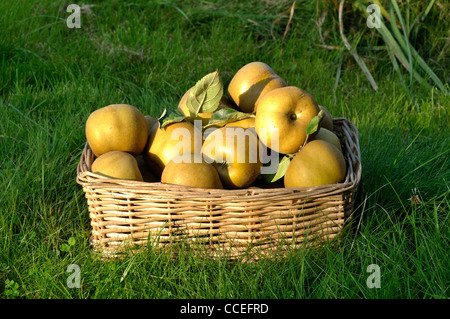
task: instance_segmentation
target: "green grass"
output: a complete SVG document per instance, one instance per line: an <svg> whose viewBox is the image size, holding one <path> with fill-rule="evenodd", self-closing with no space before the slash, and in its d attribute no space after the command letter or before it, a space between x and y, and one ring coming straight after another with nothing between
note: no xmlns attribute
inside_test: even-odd
<svg viewBox="0 0 450 319"><path fill-rule="evenodd" d="M315 2L299 1L286 38L281 40L289 17L281 15L290 7L291 2L252 1L252 5L237 1L136 1L126 4L121 1L93 1L92 14L82 13L81 29L68 29L65 23L67 1L1 1L0 7L0 65L0 247L0 298L371 298L449 298L449 281L450 141L450 99L436 90L427 90L416 87L414 92L420 107L416 109L393 69L386 67L391 59L367 50L361 51L380 88L375 93L350 54L342 50L326 50L318 47ZM279 261L264 260L253 264L206 260L185 253L173 260L150 249L121 260L103 261L94 254L89 246L90 226L86 200L80 186L75 181L77 165L85 142L84 124L91 111L111 103L127 103L137 106L146 114L158 117L164 108L175 109L181 95L204 75L218 69L225 84L243 64L256 60L265 61L290 84L306 89L336 117L345 117L355 123L359 130L363 170L362 181L357 195L354 231L346 233L338 247L327 245L320 249L300 250ZM68 288L66 269L71 263L81 266L81 288ZM369 288L366 284L370 264L378 264L381 275L381 288ZM431 47L441 53L448 33L436 38ZM422 203L414 205L408 200L414 188L419 192ZM439 71L439 59L429 64ZM427 50L419 52L424 57L433 56ZM283 16L275 26L271 35L272 22ZM445 81L445 73L437 73Z"/></svg>

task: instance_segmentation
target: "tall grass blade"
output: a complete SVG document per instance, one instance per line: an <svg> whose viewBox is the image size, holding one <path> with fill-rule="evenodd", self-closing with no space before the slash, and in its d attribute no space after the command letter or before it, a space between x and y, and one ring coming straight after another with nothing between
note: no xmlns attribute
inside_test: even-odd
<svg viewBox="0 0 450 319"><path fill-rule="evenodd" d="M51 136L50 132L38 123L32 119L24 113L19 109L10 103L8 103L8 106L26 119L30 122L38 127L47 134Z"/></svg>
<svg viewBox="0 0 450 319"><path fill-rule="evenodd" d="M356 48L351 46L344 34L343 31L343 16L342 18L343 11L343 7L345 0L342 0L339 5L339 24L340 34L343 41L345 45L348 50L352 55L368 79L372 87L375 91L379 88L378 87L374 79L363 60L362 59L357 53Z"/></svg>
<svg viewBox="0 0 450 319"><path fill-rule="evenodd" d="M380 27L375 29L379 32L387 46L389 55L393 64L395 70L401 77L400 70L397 68L398 64L392 59L392 53L410 74L410 82L412 77L426 89L430 91L431 85L416 71L414 73L412 61L416 61L419 65L433 81L440 91L449 94L449 90L431 69L410 43L409 44L408 37L409 32L408 29L403 36L397 26L395 16L392 11L388 12L378 0L369 0L368 2L378 5L382 14L391 23L392 29L392 33L380 18ZM369 15L365 6L358 2L353 3L354 7L362 11L367 19ZM425 11L424 16L428 14L434 1L430 3ZM397 8L399 17L402 17L396 1L392 1ZM410 57L405 56L405 52L409 52ZM402 28L406 29L404 22Z"/></svg>
<svg viewBox="0 0 450 319"><path fill-rule="evenodd" d="M422 12L418 14L416 18L410 26L409 24L408 30L409 35L413 29L419 21L420 20L424 20L431 10L436 1L435 0L431 0L426 9Z"/></svg>
<svg viewBox="0 0 450 319"><path fill-rule="evenodd" d="M428 75L431 78L441 91L448 95L449 91L414 48L410 45L408 40L402 36L400 31L397 26L395 22L395 15L392 14L391 20L392 31L395 37L395 39L392 35L388 36L390 33L381 20L382 27L379 30L383 29L384 33L385 41L387 40L392 46L396 42L396 46L400 49L398 53L401 51L406 52L410 52L412 57L411 58L417 61L417 62ZM417 72L413 72L411 62L408 62L409 68L407 68L408 72L412 72L412 76L415 77L418 82L425 87L430 87L424 78L417 76ZM397 14L401 16L400 11L396 2L392 1L393 6L396 7ZM406 28L405 27L403 22L402 28ZM404 53L402 59L405 60ZM398 58L401 54L396 55ZM405 62L401 64L405 66ZM403 20L400 20L401 25Z"/></svg>
<svg viewBox="0 0 450 319"><path fill-rule="evenodd" d="M387 51L395 72L399 75L401 85L408 93L408 88L407 88L405 83L404 82L401 70L400 70L398 62L393 52L391 47L388 44L387 47Z"/></svg>
<svg viewBox="0 0 450 319"><path fill-rule="evenodd" d="M396 1L391 0L391 4L389 11L389 13L391 17L391 25L393 29L397 28L395 16L393 12L393 7L395 10L397 15L403 31L404 36L404 41L406 44L406 51L409 63L411 67L410 70L410 78L409 89L410 95L412 98L413 84L413 77L414 71L413 62L410 43L409 42L409 36L403 18L397 3L396 2Z"/></svg>

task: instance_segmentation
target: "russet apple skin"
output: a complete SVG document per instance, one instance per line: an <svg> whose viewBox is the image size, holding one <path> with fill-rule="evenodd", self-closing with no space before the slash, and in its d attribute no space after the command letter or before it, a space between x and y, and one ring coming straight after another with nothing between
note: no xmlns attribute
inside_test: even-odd
<svg viewBox="0 0 450 319"><path fill-rule="evenodd" d="M161 181L160 180L160 176L156 173L160 170L156 170L152 167L149 167L145 161L143 155L141 154L136 157L136 159L139 170L142 176L144 182L152 183Z"/></svg>
<svg viewBox="0 0 450 319"><path fill-rule="evenodd" d="M136 158L127 152L117 151L110 151L103 154L96 158L92 164L91 169L92 173L97 173L111 178L140 181L143 181L143 178L138 166Z"/></svg>
<svg viewBox="0 0 450 319"><path fill-rule="evenodd" d="M292 159L284 176L284 183L285 187L312 187L340 183L345 179L346 169L346 163L343 155L335 146L328 142L321 140L313 140L305 145Z"/></svg>
<svg viewBox="0 0 450 319"><path fill-rule="evenodd" d="M328 142L332 144L342 152L342 149L340 141L337 135L333 132L323 127L320 127L317 133L311 140L323 140Z"/></svg>
<svg viewBox="0 0 450 319"><path fill-rule="evenodd" d="M92 151L97 157L109 151L121 151L128 152L134 156L136 156L142 152L146 144L148 136L148 129L146 120L143 114L136 107L125 104L112 104L96 110L90 114L86 122L85 131L87 141Z"/></svg>
<svg viewBox="0 0 450 319"><path fill-rule="evenodd" d="M248 117L250 118L245 118L237 121L231 122L225 125L225 127L241 127L246 129L249 128L254 128L255 126L255 118L253 117Z"/></svg>
<svg viewBox="0 0 450 319"><path fill-rule="evenodd" d="M160 171L154 172L158 175L161 174L165 166L176 155L184 153L201 153L202 131L191 123L186 121L172 123L162 128L161 128L159 124L154 125L149 135L148 141L143 153L145 160L149 167L153 167ZM183 148L178 148L179 144L183 146ZM197 147L196 143L200 143Z"/></svg>
<svg viewBox="0 0 450 319"><path fill-rule="evenodd" d="M326 108L320 105L319 106L320 110L323 110L324 115L323 116L320 126L325 128L332 132L333 132L334 128L333 121L331 114Z"/></svg>
<svg viewBox="0 0 450 319"><path fill-rule="evenodd" d="M262 162L259 157L259 141L253 128L246 129L239 127L221 127L210 133L206 138L203 144L202 153L207 162L212 163L217 170L225 188L234 189L246 188L255 181L261 172Z"/></svg>
<svg viewBox="0 0 450 319"><path fill-rule="evenodd" d="M318 115L320 110L318 105L312 96L305 91L295 86L288 86L272 90L261 98L258 104L256 115L255 126L256 130L261 141L268 147L281 154L292 154L298 151L300 147L304 144L306 137L306 128L311 120Z"/></svg>
<svg viewBox="0 0 450 319"><path fill-rule="evenodd" d="M170 160L163 170L161 178L162 183L186 186L198 188L219 189L223 189L223 186L216 168L211 164L206 162L203 158L201 154L185 153L176 156Z"/></svg>
<svg viewBox="0 0 450 319"><path fill-rule="evenodd" d="M150 133L152 130L154 125L158 123L158 118L152 117L148 115L145 115L146 123L147 121L148 132Z"/></svg>
<svg viewBox="0 0 450 319"><path fill-rule="evenodd" d="M267 93L274 89L286 86L286 82L272 70L272 68L263 62L255 61L247 64L237 71L231 80L228 87L228 94L230 98L237 106L239 110L245 113L256 113L256 105L258 100Z"/></svg>

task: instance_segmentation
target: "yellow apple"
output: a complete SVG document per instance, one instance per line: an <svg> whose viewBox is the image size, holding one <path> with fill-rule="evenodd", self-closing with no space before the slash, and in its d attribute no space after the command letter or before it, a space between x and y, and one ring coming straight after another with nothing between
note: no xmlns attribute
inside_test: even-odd
<svg viewBox="0 0 450 319"><path fill-rule="evenodd" d="M144 158L147 163L151 167L156 165L159 169L159 174L161 174L165 166L176 155L184 153L201 153L202 134L201 130L192 124L192 123L185 121L171 123L161 129L159 123L153 126L152 130L149 135L148 143L144 151Z"/></svg>
<svg viewBox="0 0 450 319"><path fill-rule="evenodd" d="M109 151L124 151L136 156L142 152L146 144L148 136L148 131L146 119L139 109L133 106L125 104L112 104L96 110L90 114L86 122L85 132L88 143L93 152L97 157Z"/></svg>
<svg viewBox="0 0 450 319"><path fill-rule="evenodd" d="M250 118L245 118L237 121L231 122L225 125L225 127L240 127L244 129L251 129L256 135L257 136L255 128L255 117L248 117ZM260 156L262 156L263 160L262 159L263 164L267 164L269 165L271 160L277 158L277 154L272 150L269 148L264 148L264 146L258 138L259 147L260 151Z"/></svg>
<svg viewBox="0 0 450 319"><path fill-rule="evenodd" d="M313 140L305 145L292 159L284 176L284 183L285 187L312 187L333 184L342 182L345 178L346 170L346 163L342 154L335 146L328 142L321 140Z"/></svg>
<svg viewBox="0 0 450 319"><path fill-rule="evenodd" d="M332 144L342 152L342 149L340 141L337 135L333 132L323 127L320 127L318 132L317 133L311 140L323 140L328 142Z"/></svg>
<svg viewBox="0 0 450 319"><path fill-rule="evenodd" d="M111 151L102 154L94 160L91 167L91 171L111 178L130 180L143 181L143 178L140 172L136 158L130 154L126 152L118 151Z"/></svg>
<svg viewBox="0 0 450 319"><path fill-rule="evenodd" d="M246 118L232 122L227 123L225 126L226 127L233 127L231 126L237 127L241 127L246 129L249 128L254 128L255 126L255 117L249 117L247 118Z"/></svg>
<svg viewBox="0 0 450 319"><path fill-rule="evenodd" d="M160 171L159 168L151 167L145 162L144 156L141 154L136 157L136 162L137 160L139 170L145 182L158 182L160 181L160 177L158 173Z"/></svg>
<svg viewBox="0 0 450 319"><path fill-rule="evenodd" d="M318 105L314 98L304 90L294 86L288 86L272 90L262 97L258 104L256 115L255 126L256 130L261 141L269 148L283 154L292 154L298 151L300 147L304 144L306 137L306 128L312 118L318 115L320 110Z"/></svg>
<svg viewBox="0 0 450 319"><path fill-rule="evenodd" d="M334 129L332 116L331 115L329 111L324 107L320 105L319 106L320 110L323 110L323 117L319 126L325 128L332 132L333 132Z"/></svg>
<svg viewBox="0 0 450 319"><path fill-rule="evenodd" d="M228 87L228 94L230 98L237 106L240 111L247 113L255 113L257 101L267 93L274 89L286 86L286 82L274 72L272 68L263 62L256 61L247 64L238 70L231 80Z"/></svg>
<svg viewBox="0 0 450 319"><path fill-rule="evenodd" d="M201 154L185 153L176 156L170 160L163 170L161 178L161 183L180 185L200 188L223 189L223 186L216 168L211 164L204 160Z"/></svg>
<svg viewBox="0 0 450 319"><path fill-rule="evenodd" d="M254 129L246 129L239 127L222 127L214 130L205 138L202 149L203 155L206 161L213 164L216 168L223 184L225 188L245 188L255 181L261 171L262 163L259 157L259 142L256 133Z"/></svg>
<svg viewBox="0 0 450 319"><path fill-rule="evenodd" d="M152 117L148 115L145 115L146 123L147 121L148 132L151 132L154 125L158 122L158 118Z"/></svg>

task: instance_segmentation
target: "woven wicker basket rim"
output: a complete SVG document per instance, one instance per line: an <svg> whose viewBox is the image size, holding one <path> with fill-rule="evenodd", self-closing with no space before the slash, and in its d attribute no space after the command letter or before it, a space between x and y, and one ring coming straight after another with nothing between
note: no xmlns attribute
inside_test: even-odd
<svg viewBox="0 0 450 319"><path fill-rule="evenodd" d="M324 193L328 195L332 195L333 191L340 192L354 188L359 184L361 177L361 159L359 143L359 133L355 125L345 118L333 118L333 123L340 138L344 153L347 166L347 171L345 181L341 183L312 187L274 188L260 188L232 189L213 189L195 188L177 185L165 184L158 182L146 182L134 181L110 178L94 173L90 169L91 165L95 157L86 141L77 168L77 175L76 179L77 183L87 188L100 188L114 190L121 189L134 192L137 194L141 192L146 193L157 190L160 195L166 192L173 196L171 193L182 192L184 200L189 197L198 198L199 194L204 197L221 195L232 196L252 196L268 194L279 194L285 196L291 193L303 192L309 196L320 195Z"/></svg>

